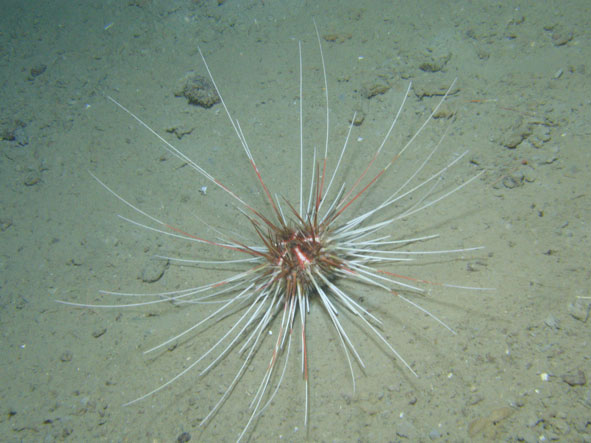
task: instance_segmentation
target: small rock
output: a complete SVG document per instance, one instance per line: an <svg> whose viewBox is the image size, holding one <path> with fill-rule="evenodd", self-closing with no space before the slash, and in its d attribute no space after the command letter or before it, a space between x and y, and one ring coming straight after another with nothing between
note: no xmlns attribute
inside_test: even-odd
<svg viewBox="0 0 591 443"><path fill-rule="evenodd" d="M479 46L479 47L476 48L476 53L479 59L482 60L488 60L490 57L490 52L488 51L484 48Z"/></svg>
<svg viewBox="0 0 591 443"><path fill-rule="evenodd" d="M560 325L558 319L551 314L549 314L544 321L545 325L549 327L554 330L556 330L560 329Z"/></svg>
<svg viewBox="0 0 591 443"><path fill-rule="evenodd" d="M191 436L188 432L184 432L178 436L177 439L177 443L185 443L190 441L191 440Z"/></svg>
<svg viewBox="0 0 591 443"><path fill-rule="evenodd" d="M488 417L481 417L474 420L468 426L468 435L473 438L477 436L481 436L487 441L498 440L499 426L497 425L512 415L513 411L510 407L503 407L492 410Z"/></svg>
<svg viewBox="0 0 591 443"><path fill-rule="evenodd" d="M13 225L12 219L6 218L0 218L0 231L4 231Z"/></svg>
<svg viewBox="0 0 591 443"><path fill-rule="evenodd" d="M107 330L107 328L100 328L102 329L95 330L92 334L92 335L94 338L98 338L105 334Z"/></svg>
<svg viewBox="0 0 591 443"><path fill-rule="evenodd" d="M588 319L591 306L591 302L587 300L580 299L576 299L575 303L569 303L567 308L568 312L572 317L585 323Z"/></svg>
<svg viewBox="0 0 591 443"><path fill-rule="evenodd" d="M418 82L413 83L413 91L418 99L422 99L426 97L442 97L448 91L448 96L452 96L456 94L460 91L459 87L455 86L449 91L449 85L444 84L440 84L439 86L425 82L420 82L416 81Z"/></svg>
<svg viewBox="0 0 591 443"><path fill-rule="evenodd" d="M184 78L183 85L173 94L177 97L183 97L187 98L189 104L200 106L204 108L210 108L221 101L212 82L208 78L195 74L190 74Z"/></svg>
<svg viewBox="0 0 591 443"><path fill-rule="evenodd" d="M440 438L441 437L441 433L436 429L434 429L429 432L429 437L431 440L435 440Z"/></svg>
<svg viewBox="0 0 591 443"><path fill-rule="evenodd" d="M173 134L180 140L186 135L190 135L194 130L194 128L190 128L183 126L172 126L174 127L167 128L166 131L168 133Z"/></svg>
<svg viewBox="0 0 591 443"><path fill-rule="evenodd" d="M47 65L43 64L39 64L34 66L30 69L30 74L32 78L37 77L41 75L46 71L47 67Z"/></svg>
<svg viewBox="0 0 591 443"><path fill-rule="evenodd" d="M26 130L26 123L19 120L4 120L0 122L0 140L4 140L14 142L19 146L24 146L28 144L28 136Z"/></svg>
<svg viewBox="0 0 591 443"><path fill-rule="evenodd" d="M63 362L69 362L72 360L73 356L72 352L68 350L61 354L60 359Z"/></svg>
<svg viewBox="0 0 591 443"><path fill-rule="evenodd" d="M495 425L503 420L504 420L512 415L513 411L510 407L502 407L500 408L494 409L488 417L491 422Z"/></svg>
<svg viewBox="0 0 591 443"><path fill-rule="evenodd" d="M525 422L528 427L532 428L536 426L540 423L544 421L544 419L536 414L535 415L532 411L527 418L526 416L526 420Z"/></svg>
<svg viewBox="0 0 591 443"><path fill-rule="evenodd" d="M448 106L446 104L442 104L438 110L434 115L433 113L433 118L438 119L449 119L454 116L455 112Z"/></svg>
<svg viewBox="0 0 591 443"><path fill-rule="evenodd" d="M467 404L471 406L479 403L484 400L484 397L482 395L478 394L471 394L469 398Z"/></svg>
<svg viewBox="0 0 591 443"><path fill-rule="evenodd" d="M377 82L369 83L365 84L361 89L361 93L364 98L370 99L376 96L385 94L391 87L385 82L381 81L375 81Z"/></svg>
<svg viewBox="0 0 591 443"><path fill-rule="evenodd" d="M503 177L502 182L503 186L508 189L512 189L517 188L523 186L525 181L525 177L523 173L517 172L517 173Z"/></svg>
<svg viewBox="0 0 591 443"><path fill-rule="evenodd" d="M353 123L354 126L360 126L364 121L365 117L365 113L361 110L357 109L355 114L355 118L354 121L349 120L350 123Z"/></svg>
<svg viewBox="0 0 591 443"><path fill-rule="evenodd" d="M331 42L342 43L352 38L352 34L350 33L329 33L331 34L325 34L323 37L327 42Z"/></svg>
<svg viewBox="0 0 591 443"><path fill-rule="evenodd" d="M24 186L30 187L39 184L41 181L41 177L39 172L37 171L32 171L28 173L23 181Z"/></svg>
<svg viewBox="0 0 591 443"><path fill-rule="evenodd" d="M140 277L141 280L146 283L153 283L161 279L165 272L168 268L169 264L169 260L150 260L146 265L141 272Z"/></svg>
<svg viewBox="0 0 591 443"><path fill-rule="evenodd" d="M506 135L502 142L503 146L510 149L514 149L526 139L530 135L530 131L526 128L519 128Z"/></svg>
<svg viewBox="0 0 591 443"><path fill-rule="evenodd" d="M416 440L417 438L417 433L416 429L410 422L406 420L402 420L396 427L396 436L407 439Z"/></svg>
<svg viewBox="0 0 591 443"><path fill-rule="evenodd" d="M439 57L434 57L428 56L426 60L425 60L419 64L419 69L425 72L429 72L430 73L442 71L451 58L452 54L448 53L444 55Z"/></svg>
<svg viewBox="0 0 591 443"><path fill-rule="evenodd" d="M584 386L586 383L586 378L585 373L581 370L577 370L576 373L572 372L565 374L562 376L562 380L566 383L571 386Z"/></svg>
<svg viewBox="0 0 591 443"><path fill-rule="evenodd" d="M535 125L532 130L531 136L528 139L529 141L534 147L539 149L543 147L543 145L551 140L550 129L549 127L542 125Z"/></svg>
<svg viewBox="0 0 591 443"><path fill-rule="evenodd" d="M82 257L72 257L67 263L68 265L77 266L82 266L84 263L84 261Z"/></svg>
<svg viewBox="0 0 591 443"><path fill-rule="evenodd" d="M562 46L569 42L573 39L574 35L572 32L558 31L552 33L552 41L555 46Z"/></svg>

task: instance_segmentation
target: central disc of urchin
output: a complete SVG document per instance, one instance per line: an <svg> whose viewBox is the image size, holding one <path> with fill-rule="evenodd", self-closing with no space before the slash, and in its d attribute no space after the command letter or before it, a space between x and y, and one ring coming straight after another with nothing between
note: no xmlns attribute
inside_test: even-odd
<svg viewBox="0 0 591 443"><path fill-rule="evenodd" d="M276 232L272 250L272 262L278 273L278 279L283 280L287 294L296 295L298 285L304 293L310 293L315 286L311 279L319 280L318 273L329 279L333 278L336 269L340 267L340 261L329 252L326 231L308 222L299 222L294 225L286 226Z"/></svg>

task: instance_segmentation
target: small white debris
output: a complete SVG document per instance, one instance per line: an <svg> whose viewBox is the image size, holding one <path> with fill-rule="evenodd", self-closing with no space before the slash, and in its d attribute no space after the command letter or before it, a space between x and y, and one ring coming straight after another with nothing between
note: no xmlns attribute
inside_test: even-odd
<svg viewBox="0 0 591 443"><path fill-rule="evenodd" d="M202 186L199 190L200 193L204 196L206 195L207 191L207 186Z"/></svg>
<svg viewBox="0 0 591 443"><path fill-rule="evenodd" d="M549 379L549 374L544 372L540 374L540 377L542 381L548 381Z"/></svg>

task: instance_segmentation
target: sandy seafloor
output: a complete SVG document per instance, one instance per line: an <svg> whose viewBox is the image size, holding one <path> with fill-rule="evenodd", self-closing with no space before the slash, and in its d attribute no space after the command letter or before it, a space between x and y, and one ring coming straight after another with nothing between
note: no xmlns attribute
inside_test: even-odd
<svg viewBox="0 0 591 443"><path fill-rule="evenodd" d="M270 191L297 203L299 182L298 40L303 47L304 141L309 181L312 148L324 149L325 113L322 70L313 19L318 23L328 72L331 168L343 143L353 111L361 111L365 121L354 129L338 180L352 186L383 139L410 82L414 82L401 118L372 173L376 174L420 126L448 85L458 80L438 117L347 215L361 214L396 190L447 129L446 139L420 176L424 179L468 149L469 153L450 169L428 198L434 199L484 170L477 180L432 207L393 223L387 233L392 239L434 234L440 237L405 249L418 251L486 246L470 253L427 256L408 264L384 264L378 268L426 280L424 294L405 294L453 328L457 336L389 292L342 280L338 284L384 322L380 330L418 374L417 378L349 314L339 316L367 367L354 363L356 389L353 393L347 358L325 311L313 297L306 327L310 384L308 427L304 428L304 394L300 362L299 326L295 330L290 361L279 394L245 434L250 441L591 441L591 354L589 308L589 263L590 169L591 5L586 1L471 1L366 2L249 0L203 1L6 1L0 20L1 109L0 314L0 441L178 441L235 441L247 422L249 405L268 364L274 335L266 339L229 399L207 426L198 426L231 381L243 360L234 351L203 377L195 370L155 395L126 408L121 405L148 392L187 367L231 327L232 316L163 351L146 357L142 353L210 314L212 305L154 305L137 308L83 309L56 304L57 299L90 304L121 304L129 300L98 293L99 289L145 293L186 288L225 278L237 270L178 266L153 260L155 254L192 258L227 259L235 255L139 229L116 215L151 224L100 186L88 171L147 213L185 231L215 239L217 231L255 243L251 225L223 191L163 149L161 142L106 98L111 95L241 197L270 215L261 189L221 105L205 110L173 95L188 72L207 75L196 48L201 47L233 116L238 120ZM422 199L419 194L389 210L392 218ZM434 283L497 288L493 293L449 288ZM144 282L154 269L165 272L156 283ZM372 87L382 92L368 99Z"/></svg>

